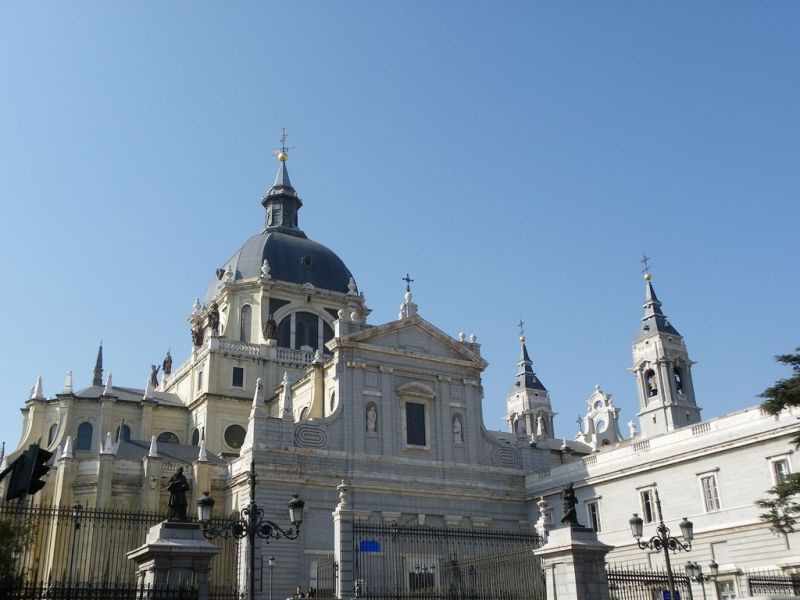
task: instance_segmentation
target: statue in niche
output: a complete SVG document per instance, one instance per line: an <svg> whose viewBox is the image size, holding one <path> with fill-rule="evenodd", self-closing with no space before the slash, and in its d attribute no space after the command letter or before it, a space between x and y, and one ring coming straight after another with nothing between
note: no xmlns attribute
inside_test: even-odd
<svg viewBox="0 0 800 600"><path fill-rule="evenodd" d="M183 474L183 467L179 467L176 472L169 480L166 488L170 493L168 504L169 508L169 521L187 521L187 502L186 493L190 488L185 476Z"/></svg>
<svg viewBox="0 0 800 600"><path fill-rule="evenodd" d="M372 433L376 433L377 416L377 412L375 406L371 403L367 410L366 421L367 432Z"/></svg>
<svg viewBox="0 0 800 600"><path fill-rule="evenodd" d="M658 389L655 374L653 371L648 371L645 376L646 376L646 384L648 389L648 393L650 397L657 395Z"/></svg>
<svg viewBox="0 0 800 600"><path fill-rule="evenodd" d="M159 384L157 376L160 369L160 366L155 365L151 365L150 386L154 388L157 388Z"/></svg>
<svg viewBox="0 0 800 600"><path fill-rule="evenodd" d="M220 314L218 309L216 303L213 303L210 308L210 311L208 317L208 325L211 330L212 335L219 335Z"/></svg>
<svg viewBox="0 0 800 600"><path fill-rule="evenodd" d="M457 414L453 420L453 441L456 443L463 443L463 427L461 419Z"/></svg>
<svg viewBox="0 0 800 600"><path fill-rule="evenodd" d="M203 330L200 326L196 326L191 329L191 335L194 346L198 347L202 346L203 342Z"/></svg>
<svg viewBox="0 0 800 600"><path fill-rule="evenodd" d="M277 328L277 324L274 318L274 314L270 313L267 321L264 328L264 333L265 339L275 339Z"/></svg>
<svg viewBox="0 0 800 600"><path fill-rule="evenodd" d="M568 487L563 489L561 495L564 515L561 520L561 523L573 527L584 527L578 522L576 509L577 501L572 482Z"/></svg>
<svg viewBox="0 0 800 600"><path fill-rule="evenodd" d="M163 373L165 376L171 374L172 363L173 361L169 349L166 355L162 364L163 369Z"/></svg>

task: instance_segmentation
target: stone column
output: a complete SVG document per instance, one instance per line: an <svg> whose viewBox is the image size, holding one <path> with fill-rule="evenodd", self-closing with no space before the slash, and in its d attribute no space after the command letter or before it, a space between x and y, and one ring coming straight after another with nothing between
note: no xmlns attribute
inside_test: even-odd
<svg viewBox="0 0 800 600"><path fill-rule="evenodd" d="M334 552L335 562L338 567L338 577L336 583L336 599L352 598L354 590L354 551L353 547L354 541L353 526L355 514L349 500L349 487L343 479L341 483L337 488L339 492L339 503L333 512L334 526Z"/></svg>
<svg viewBox="0 0 800 600"><path fill-rule="evenodd" d="M210 559L220 552L219 548L205 539L198 523L164 521L154 526L148 532L145 544L127 554L128 558L136 562L137 568L137 584L146 588L165 587L179 587L183 585L196 585L198 592L197 600L207 600L209 595L208 582Z"/></svg>
<svg viewBox="0 0 800 600"><path fill-rule="evenodd" d="M579 527L565 527L550 531L548 544L533 551L541 560L542 568L546 575L547 597L560 600L609 600L610 596L605 566L605 556L614 547L599 542L596 533L590 529Z"/></svg>

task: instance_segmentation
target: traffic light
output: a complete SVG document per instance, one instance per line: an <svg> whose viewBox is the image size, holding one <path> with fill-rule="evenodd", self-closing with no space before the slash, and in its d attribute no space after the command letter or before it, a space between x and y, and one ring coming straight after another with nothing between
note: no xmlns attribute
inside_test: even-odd
<svg viewBox="0 0 800 600"><path fill-rule="evenodd" d="M42 449L36 444L31 444L26 452L13 461L0 475L0 481L7 475L11 475L6 491L6 501L18 498L23 498L27 495L33 495L44 487L45 482L40 479L51 469L46 463L52 458L52 453Z"/></svg>
<svg viewBox="0 0 800 600"><path fill-rule="evenodd" d="M32 495L36 493L44 487L46 482L40 479L49 472L50 468L47 463L53 455L53 453L40 448L37 444L32 444L26 452L26 466L30 469L30 473L27 479L27 494Z"/></svg>

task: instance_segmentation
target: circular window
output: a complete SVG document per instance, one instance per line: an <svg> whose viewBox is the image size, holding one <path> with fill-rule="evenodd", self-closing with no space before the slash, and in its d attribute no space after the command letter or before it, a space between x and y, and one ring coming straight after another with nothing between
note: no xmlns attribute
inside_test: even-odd
<svg viewBox="0 0 800 600"><path fill-rule="evenodd" d="M243 445L246 433L245 429L239 425L234 424L230 426L225 430L224 437L225 442L230 448L239 449Z"/></svg>
<svg viewBox="0 0 800 600"><path fill-rule="evenodd" d="M595 422L595 426L597 433L601 433L605 431L607 427L607 424L605 420L600 419Z"/></svg>
<svg viewBox="0 0 800 600"><path fill-rule="evenodd" d="M172 444L180 444L179 439L176 434L168 431L166 432L162 432L157 438L157 443Z"/></svg>

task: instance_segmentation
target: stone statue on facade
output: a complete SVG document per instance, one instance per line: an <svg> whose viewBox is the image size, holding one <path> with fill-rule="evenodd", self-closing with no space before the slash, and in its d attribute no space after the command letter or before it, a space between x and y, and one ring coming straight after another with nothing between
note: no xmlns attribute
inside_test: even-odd
<svg viewBox="0 0 800 600"><path fill-rule="evenodd" d="M210 330L211 328L212 335L219 335L220 314L218 309L216 303L211 305L208 317L208 323Z"/></svg>
<svg viewBox="0 0 800 600"><path fill-rule="evenodd" d="M367 411L367 432L372 433L376 433L377 413L376 408L371 403Z"/></svg>
<svg viewBox="0 0 800 600"><path fill-rule="evenodd" d="M162 370L164 375L166 376L171 374L171 370L173 361L169 349L163 361L162 366Z"/></svg>
<svg viewBox="0 0 800 600"><path fill-rule="evenodd" d="M195 347L200 347L203 343L203 330L198 324L191 329L191 333L192 341Z"/></svg>
<svg viewBox="0 0 800 600"><path fill-rule="evenodd" d="M186 493L190 488L186 478L183 474L183 467L178 467L176 473L170 478L166 487L170 494L168 505L169 507L169 521L187 521L187 502Z"/></svg>
<svg viewBox="0 0 800 600"><path fill-rule="evenodd" d="M456 443L463 443L463 426L461 420L459 416L455 416L453 420L453 441Z"/></svg>
<svg viewBox="0 0 800 600"><path fill-rule="evenodd" d="M153 389L157 388L159 384L158 379L158 373L161 367L156 365L151 365L150 384Z"/></svg>
<svg viewBox="0 0 800 600"><path fill-rule="evenodd" d="M563 489L561 495L564 515L561 520L561 523L573 527L584 527L578 522L576 509L577 501L572 482L568 487Z"/></svg>
<svg viewBox="0 0 800 600"><path fill-rule="evenodd" d="M277 324L274 318L274 314L270 313L267 321L264 328L264 333L265 339L275 339L277 328Z"/></svg>

